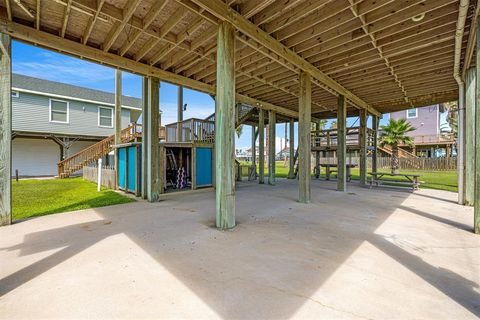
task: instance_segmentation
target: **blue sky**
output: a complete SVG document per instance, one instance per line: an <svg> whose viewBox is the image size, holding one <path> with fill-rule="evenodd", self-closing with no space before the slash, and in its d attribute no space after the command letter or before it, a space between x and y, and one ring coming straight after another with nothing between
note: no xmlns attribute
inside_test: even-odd
<svg viewBox="0 0 480 320"><path fill-rule="evenodd" d="M114 93L114 69L69 56L46 50L19 42L13 41L12 62L13 72L49 80L61 82ZM214 101L209 95L185 88L184 95L184 103L187 103L187 109L184 113L184 120L192 117L205 118L214 112L215 108ZM162 123L167 124L176 121L177 95L177 86L162 82L160 90L160 107L163 112L162 117ZM123 95L141 98L141 77L134 74L123 72ZM245 148L251 146L251 130L250 126L245 126L241 137L236 140L236 148ZM280 139L284 139L285 131L284 124L278 124L276 129L277 141L277 149L280 149ZM347 122L350 126L358 118L349 118ZM388 118L387 114L381 122L382 125ZM297 125L295 125L295 139L297 136Z"/></svg>

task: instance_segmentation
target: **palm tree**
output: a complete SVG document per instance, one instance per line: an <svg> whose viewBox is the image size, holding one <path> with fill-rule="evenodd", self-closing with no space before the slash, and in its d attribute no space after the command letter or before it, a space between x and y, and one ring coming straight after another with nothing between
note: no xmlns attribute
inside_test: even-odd
<svg viewBox="0 0 480 320"><path fill-rule="evenodd" d="M381 146L389 145L392 149L391 166L391 170L393 174L398 173L399 165L399 149L398 145L402 143L410 146L413 142L412 138L407 135L407 133L415 130L415 128L411 126L411 124L404 119L397 120L390 118L389 123L381 126L381 134L379 140Z"/></svg>

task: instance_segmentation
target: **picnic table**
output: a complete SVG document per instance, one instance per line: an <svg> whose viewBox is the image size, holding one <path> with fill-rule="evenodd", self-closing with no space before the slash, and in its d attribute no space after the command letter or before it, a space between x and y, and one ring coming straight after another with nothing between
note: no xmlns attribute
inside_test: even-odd
<svg viewBox="0 0 480 320"><path fill-rule="evenodd" d="M331 174L331 173L338 172L338 168L337 170L338 165L336 164L320 164L321 167L325 167L326 169L326 180L330 180ZM346 173L347 181L350 182L351 180L352 175L351 174L351 168L354 168L358 166L359 165L353 164L346 164ZM316 173L316 177L318 178L319 174L319 173L320 172Z"/></svg>
<svg viewBox="0 0 480 320"><path fill-rule="evenodd" d="M370 183L370 188L372 188L374 184L378 187L379 185L394 186L400 186L406 185L412 188L412 191L418 190L420 185L419 178L421 175L417 174L401 173L374 172L368 172L371 176ZM402 181L391 179L381 179L384 177L403 177L407 180Z"/></svg>

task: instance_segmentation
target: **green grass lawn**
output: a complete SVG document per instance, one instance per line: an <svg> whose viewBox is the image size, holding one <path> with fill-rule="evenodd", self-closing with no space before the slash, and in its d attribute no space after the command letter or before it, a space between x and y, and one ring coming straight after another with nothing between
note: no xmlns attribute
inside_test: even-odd
<svg viewBox="0 0 480 320"><path fill-rule="evenodd" d="M457 192L457 171L432 171L428 172L426 171L404 170L400 170L401 173L417 173L421 175L419 179L421 182L421 188L437 189L450 191ZM276 161L276 177L285 178L287 177L289 169L288 166L288 162L285 167L283 161ZM352 180L359 180L359 169L355 167L352 171ZM388 179L397 180L405 180L405 178L397 177L388 177ZM321 168L321 177L325 178L325 168ZM390 169L383 169L379 172L390 172ZM334 179L337 176L333 175Z"/></svg>
<svg viewBox="0 0 480 320"><path fill-rule="evenodd" d="M12 182L12 195L13 219L15 220L50 214L111 205L132 202L134 200L108 189L104 189L100 192L97 192L97 186L93 183L79 178L38 180L21 180Z"/></svg>

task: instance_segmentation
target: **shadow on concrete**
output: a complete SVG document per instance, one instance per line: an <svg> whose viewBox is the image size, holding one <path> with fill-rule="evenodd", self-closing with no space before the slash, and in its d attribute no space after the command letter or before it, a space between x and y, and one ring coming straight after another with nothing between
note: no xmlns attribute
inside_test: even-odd
<svg viewBox="0 0 480 320"><path fill-rule="evenodd" d="M420 258L406 251L385 239L380 236L370 238L369 242L407 268L452 299L476 316L480 318L480 293L474 289L479 288L479 284L469 280L448 269L433 266L427 263Z"/></svg>
<svg viewBox="0 0 480 320"><path fill-rule="evenodd" d="M369 242L437 288L475 315L480 316L476 303L480 300L480 295L472 289L477 285L449 270L432 266L374 234L375 230L398 208L464 229L464 225L402 206L409 193L386 199L386 194L377 190L371 191L369 200L359 196L360 188L350 187L350 195L332 190L332 183L312 182L312 204L308 205L286 200L298 191L296 182L279 182L275 187L259 186L253 183L237 189L237 218L239 225L232 231L222 232L212 228L214 217L214 193L185 195L178 199L147 205L138 203L94 209L104 219L75 225L27 234L22 243L2 250L19 250L20 255L28 255L44 251L58 249L55 253L0 280L0 294L4 295L107 237L124 233L160 264L165 267L222 317L227 318L290 318L352 254L363 242ZM346 204L359 210L342 210Z"/></svg>
<svg viewBox="0 0 480 320"><path fill-rule="evenodd" d="M413 208L402 205L401 204L398 208L417 215L422 216L429 219L434 220L449 226L452 227L470 232L474 231L473 230L473 223L469 225L448 219L429 213Z"/></svg>

